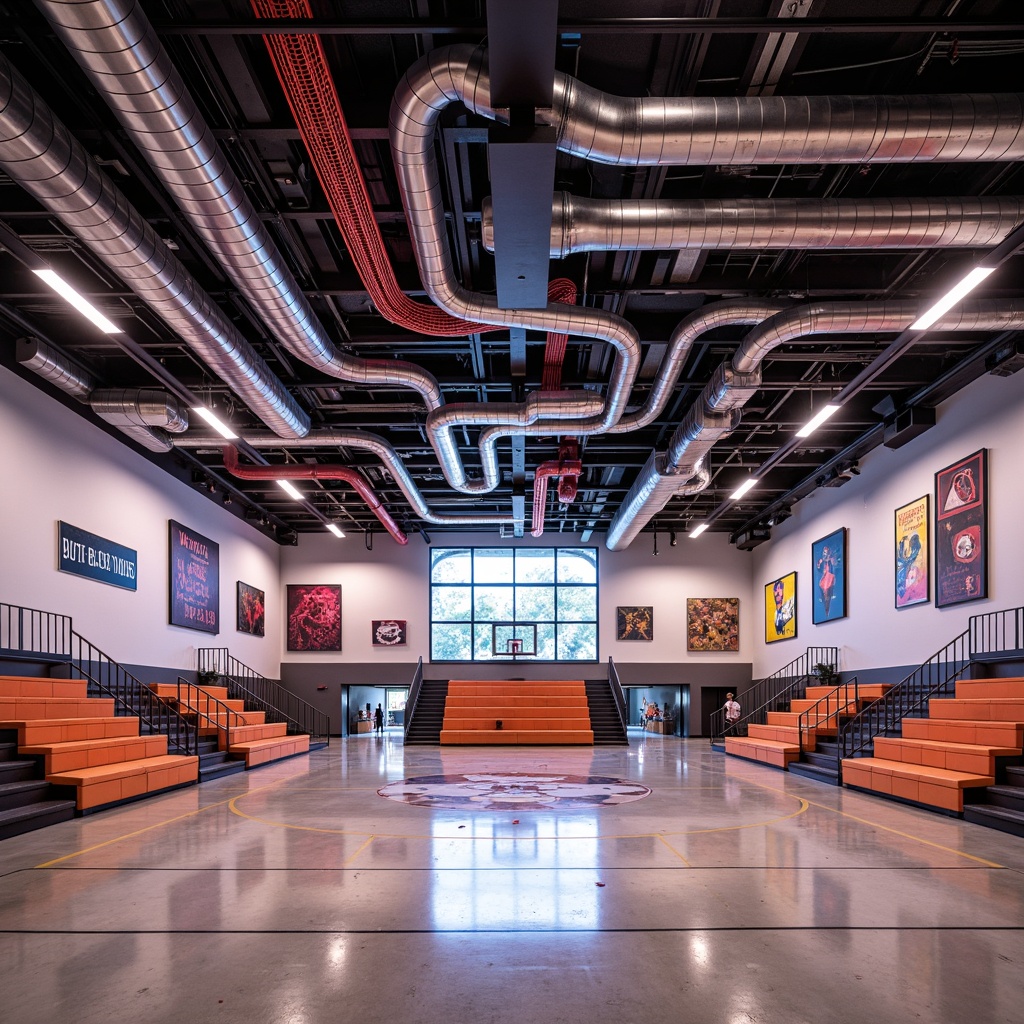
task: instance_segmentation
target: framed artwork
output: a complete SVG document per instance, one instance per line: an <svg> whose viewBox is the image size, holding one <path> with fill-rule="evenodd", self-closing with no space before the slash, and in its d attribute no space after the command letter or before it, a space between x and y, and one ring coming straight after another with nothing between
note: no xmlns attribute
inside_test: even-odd
<svg viewBox="0 0 1024 1024"><path fill-rule="evenodd" d="M813 585L812 606L812 624L819 624L847 617L847 528L839 528L827 536L813 542L811 560Z"/></svg>
<svg viewBox="0 0 1024 1024"><path fill-rule="evenodd" d="M770 643L795 638L797 634L797 596L796 589L797 573L793 571L765 585L764 609L765 613L765 642Z"/></svg>
<svg viewBox="0 0 1024 1024"><path fill-rule="evenodd" d="M265 592L238 580L236 598L237 620L237 631L262 638L265 634Z"/></svg>
<svg viewBox="0 0 1024 1024"><path fill-rule="evenodd" d="M185 526L170 519L169 524L169 624L214 634L220 633L219 606L219 545Z"/></svg>
<svg viewBox="0 0 1024 1024"><path fill-rule="evenodd" d="M982 449L935 474L935 602L937 608L985 598L987 593L987 450Z"/></svg>
<svg viewBox="0 0 1024 1024"><path fill-rule="evenodd" d="M739 598L687 598L687 651L735 652L739 650Z"/></svg>
<svg viewBox="0 0 1024 1024"><path fill-rule="evenodd" d="M307 652L318 651L341 652L341 587L337 585L287 585L287 650Z"/></svg>
<svg viewBox="0 0 1024 1024"><path fill-rule="evenodd" d="M642 641L653 641L653 606L621 606L616 609L616 640L621 641L637 640Z"/></svg>
<svg viewBox="0 0 1024 1024"><path fill-rule="evenodd" d="M928 602L930 589L929 529L929 496L925 495L895 510L895 605L897 609Z"/></svg>
<svg viewBox="0 0 1024 1024"><path fill-rule="evenodd" d="M372 646L377 647L404 646L407 642L407 620L372 620Z"/></svg>

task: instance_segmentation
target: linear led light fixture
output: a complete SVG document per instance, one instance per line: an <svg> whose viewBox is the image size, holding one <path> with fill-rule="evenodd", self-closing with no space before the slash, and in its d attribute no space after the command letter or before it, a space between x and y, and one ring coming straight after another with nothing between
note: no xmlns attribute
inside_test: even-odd
<svg viewBox="0 0 1024 1024"><path fill-rule="evenodd" d="M344 532L334 523L327 523L326 528L334 535L339 538L344 538L345 536Z"/></svg>
<svg viewBox="0 0 1024 1024"><path fill-rule="evenodd" d="M279 479L275 482L291 497L300 501L304 500L303 494L289 481L285 479Z"/></svg>
<svg viewBox="0 0 1024 1024"><path fill-rule="evenodd" d="M747 492L753 488L758 481L756 477L752 476L746 479L730 496L730 500L738 500L744 496Z"/></svg>
<svg viewBox="0 0 1024 1024"><path fill-rule="evenodd" d="M702 523L697 526L691 531L689 535L691 539L695 539L708 529L708 523Z"/></svg>
<svg viewBox="0 0 1024 1024"><path fill-rule="evenodd" d="M101 330L104 334L118 334L123 332L53 270L46 268L32 270L40 279Z"/></svg>
<svg viewBox="0 0 1024 1024"><path fill-rule="evenodd" d="M226 439L237 439L238 435L225 424L209 409L204 406L195 406L191 409L204 420L218 433Z"/></svg>
<svg viewBox="0 0 1024 1024"><path fill-rule="evenodd" d="M946 312L986 279L997 268L991 267L975 267L955 286L924 313L910 326L910 330L924 330L931 326Z"/></svg>
<svg viewBox="0 0 1024 1024"><path fill-rule="evenodd" d="M797 437L807 437L839 410L840 406L830 403L821 408L796 434Z"/></svg>

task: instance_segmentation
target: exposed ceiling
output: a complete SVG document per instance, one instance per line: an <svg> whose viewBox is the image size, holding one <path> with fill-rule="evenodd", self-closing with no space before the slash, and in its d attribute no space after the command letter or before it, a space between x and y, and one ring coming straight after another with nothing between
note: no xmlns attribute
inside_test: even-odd
<svg viewBox="0 0 1024 1024"><path fill-rule="evenodd" d="M937 404L983 373L1018 369L1024 316L1024 276L1013 230L1024 221L1024 100L1020 91L1024 17L1019 0L681 0L626 5L601 1L485 3L308 0L314 22L295 21L307 0L106 0L97 3L7 0L0 16L0 264L0 361L285 543L334 521L351 536L475 531L513 536L531 532L535 488L544 478L543 529L626 546L643 530L682 533L703 522L751 547L815 487L842 485L870 449L912 439ZM906 331L920 311L995 250L1000 267L967 301L925 333ZM30 271L47 265L66 277L121 331L107 334L81 320ZM236 460L187 407L205 402L244 438ZM809 439L794 441L796 429L837 396L842 408ZM550 261L544 248L554 191L552 246L579 249ZM274 483L281 476L299 477L300 502ZM751 474L759 483L740 501L728 497Z"/></svg>

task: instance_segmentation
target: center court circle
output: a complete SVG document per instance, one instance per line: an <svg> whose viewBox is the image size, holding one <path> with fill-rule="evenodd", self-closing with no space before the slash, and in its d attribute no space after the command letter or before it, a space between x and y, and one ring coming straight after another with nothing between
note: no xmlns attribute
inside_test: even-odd
<svg viewBox="0 0 1024 1024"><path fill-rule="evenodd" d="M464 774L447 774L413 777L385 786L377 791L380 796L420 807L469 810L516 810L587 809L624 804L650 795L651 789L632 781L605 776L531 772L476 772Z"/></svg>

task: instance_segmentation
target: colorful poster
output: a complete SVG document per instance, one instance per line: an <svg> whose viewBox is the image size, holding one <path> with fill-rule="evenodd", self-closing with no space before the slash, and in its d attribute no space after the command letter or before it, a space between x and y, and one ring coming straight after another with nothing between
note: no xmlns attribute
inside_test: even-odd
<svg viewBox="0 0 1024 1024"><path fill-rule="evenodd" d="M983 449L935 474L935 560L936 574L935 605L941 607L986 598L987 591L987 450Z"/></svg>
<svg viewBox="0 0 1024 1024"><path fill-rule="evenodd" d="M930 589L929 570L929 496L925 495L895 510L895 605L897 609L928 602Z"/></svg>
<svg viewBox="0 0 1024 1024"><path fill-rule="evenodd" d="M843 618L847 616L847 528L840 528L831 534L812 543L812 576L813 582L812 605L812 624L818 624Z"/></svg>
<svg viewBox="0 0 1024 1024"><path fill-rule="evenodd" d="M170 574L170 624L214 634L219 633L219 544L172 520L169 522Z"/></svg>
<svg viewBox="0 0 1024 1024"><path fill-rule="evenodd" d="M337 585L287 585L287 650L307 652L322 651L341 652L341 587Z"/></svg>
<svg viewBox="0 0 1024 1024"><path fill-rule="evenodd" d="M265 634L265 592L238 580L237 585L237 631L262 638Z"/></svg>
<svg viewBox="0 0 1024 1024"><path fill-rule="evenodd" d="M62 521L58 521L58 570L133 591L137 591L138 558L137 551Z"/></svg>
<svg viewBox="0 0 1024 1024"><path fill-rule="evenodd" d="M687 602L687 651L735 652L739 650L739 598L707 598L697 599L689 598Z"/></svg>
<svg viewBox="0 0 1024 1024"><path fill-rule="evenodd" d="M765 585L765 642L770 643L795 638L797 634L797 610L796 587L797 573L793 571Z"/></svg>

